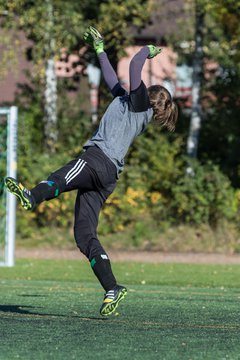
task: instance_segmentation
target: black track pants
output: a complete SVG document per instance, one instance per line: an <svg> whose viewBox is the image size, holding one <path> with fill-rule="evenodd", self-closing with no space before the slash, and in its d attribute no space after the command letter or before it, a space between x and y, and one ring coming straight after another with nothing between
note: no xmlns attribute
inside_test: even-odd
<svg viewBox="0 0 240 360"><path fill-rule="evenodd" d="M30 191L35 199L37 204L45 200L49 200L64 192L74 190L78 190L75 206L74 234L77 245L82 253L83 252L90 260L95 256L102 254L106 254L99 241L97 235L97 230L99 214L102 207L107 198L113 191L116 185L116 167L100 149L95 147L90 147L77 158L71 161L67 164L50 175L47 180L42 182Z"/></svg>

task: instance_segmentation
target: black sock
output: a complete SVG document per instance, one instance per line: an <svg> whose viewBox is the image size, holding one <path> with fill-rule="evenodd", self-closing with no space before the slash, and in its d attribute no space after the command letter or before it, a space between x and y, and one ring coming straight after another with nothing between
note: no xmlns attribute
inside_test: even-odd
<svg viewBox="0 0 240 360"><path fill-rule="evenodd" d="M35 188L31 189L31 193L33 196L35 200L36 204L38 204L45 200L49 200L58 196L59 194L59 190L57 184L53 181L43 181L39 183Z"/></svg>
<svg viewBox="0 0 240 360"><path fill-rule="evenodd" d="M106 292L112 289L116 286L116 280L112 272L110 260L109 260L107 255L105 253L103 254L94 256L90 261L92 269L93 269L94 273L105 290Z"/></svg>

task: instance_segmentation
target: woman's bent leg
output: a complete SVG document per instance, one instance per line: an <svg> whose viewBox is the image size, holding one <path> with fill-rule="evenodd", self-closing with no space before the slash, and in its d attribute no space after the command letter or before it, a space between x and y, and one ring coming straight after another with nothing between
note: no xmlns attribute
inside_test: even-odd
<svg viewBox="0 0 240 360"><path fill-rule="evenodd" d="M110 261L106 252L100 243L97 236L97 229L99 214L105 200L104 195L96 191L83 192L79 191L77 196L75 210L75 215L74 234L77 245L80 250L89 260L94 273L105 290L108 291L116 286L116 280L112 271Z"/></svg>
<svg viewBox="0 0 240 360"><path fill-rule="evenodd" d="M36 204L38 204L45 200L50 200L59 196L61 193L73 190L80 189L92 189L94 186L91 173L87 165L87 162L80 157L76 159L71 161L67 164L61 168L51 174L46 180L42 181L35 187L31 189L31 193L35 200Z"/></svg>

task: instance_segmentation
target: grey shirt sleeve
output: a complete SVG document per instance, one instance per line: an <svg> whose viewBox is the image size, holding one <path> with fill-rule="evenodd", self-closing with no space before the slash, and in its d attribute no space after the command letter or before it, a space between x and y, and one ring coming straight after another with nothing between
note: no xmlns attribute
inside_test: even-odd
<svg viewBox="0 0 240 360"><path fill-rule="evenodd" d="M129 71L130 85L130 92L135 90L140 86L141 82L141 74L143 66L149 54L149 48L146 46L144 46L132 59L130 63Z"/></svg>
<svg viewBox="0 0 240 360"><path fill-rule="evenodd" d="M101 52L98 56L99 61L102 72L103 77L112 94L114 97L123 95L127 92L122 88L120 84L115 71L110 63L107 55L106 52Z"/></svg>
<svg viewBox="0 0 240 360"><path fill-rule="evenodd" d="M131 61L129 71L130 83L129 106L129 110L133 112L140 112L147 111L151 107L150 103L147 89L144 83L141 78L141 74L143 66L149 54L149 47L145 46L135 55Z"/></svg>

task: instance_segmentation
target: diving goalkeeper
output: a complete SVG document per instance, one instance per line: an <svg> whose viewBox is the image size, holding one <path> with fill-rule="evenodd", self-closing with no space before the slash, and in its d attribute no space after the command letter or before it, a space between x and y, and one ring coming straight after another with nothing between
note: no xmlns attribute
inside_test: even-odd
<svg viewBox="0 0 240 360"><path fill-rule="evenodd" d="M101 120L98 129L88 141L84 144L82 153L75 159L53 173L46 179L30 190L26 189L21 183L10 177L5 178L5 187L17 197L24 209L31 210L43 201L52 199L67 191L77 190L75 208L74 235L78 249L88 258L94 273L105 291L103 302L100 309L101 315L107 316L115 311L119 303L127 293L126 287L119 285L112 271L109 257L99 241L97 233L97 228L100 211L104 203L116 186L118 178L124 167L124 159L133 140L144 131L152 119L170 131L174 130L178 115L177 106L173 101L169 92L163 87L155 84L147 89L141 78L141 72L146 59L152 59L160 53L161 49L152 45L145 46L132 58L129 69L130 81L130 89L129 93L121 86L116 74L112 67L104 50L104 42L100 33L94 27L89 27L84 34L84 39L96 52L104 79L113 96L113 100L108 107Z"/></svg>

